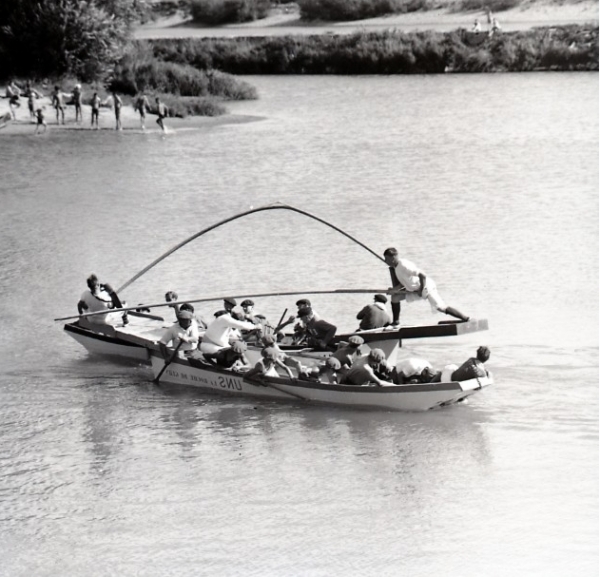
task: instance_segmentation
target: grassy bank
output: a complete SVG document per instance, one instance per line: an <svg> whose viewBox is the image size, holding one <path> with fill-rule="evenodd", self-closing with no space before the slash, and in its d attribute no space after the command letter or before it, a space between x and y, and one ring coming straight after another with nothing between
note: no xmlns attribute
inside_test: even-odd
<svg viewBox="0 0 600 577"><path fill-rule="evenodd" d="M372 33L360 32L344 36L325 35L305 36L165 39L138 41L144 46L149 46L158 60L183 65L190 65L198 69L216 69L233 74L396 74L458 72L505 72L543 70L563 71L572 70L598 70L598 27L570 25L553 28L538 28L522 31L496 34L490 37L485 33L476 34L463 30L444 33L431 31L409 33L393 30Z"/></svg>

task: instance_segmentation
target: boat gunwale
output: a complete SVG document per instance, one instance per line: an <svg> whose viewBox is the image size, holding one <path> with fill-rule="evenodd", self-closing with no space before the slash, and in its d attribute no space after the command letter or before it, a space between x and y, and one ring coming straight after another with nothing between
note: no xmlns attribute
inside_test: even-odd
<svg viewBox="0 0 600 577"><path fill-rule="evenodd" d="M399 394L444 391L467 391L475 389L480 389L493 384L493 376L488 376L471 379L464 381L452 381L437 383L426 383L399 385L391 383L385 386L362 386L319 382L295 378L291 380L284 377L263 377L266 382L294 389L307 389L333 391L341 393L354 393L363 394L367 393L388 394ZM258 386L262 386L260 380L247 379L243 372L236 372L199 361L191 364L188 359L177 357L171 361L170 365L179 365L215 374L220 376L239 377L247 383ZM164 360L161 354L153 351L151 357ZM477 382L477 387L463 386L467 383ZM204 388L200 385L192 384L192 386Z"/></svg>

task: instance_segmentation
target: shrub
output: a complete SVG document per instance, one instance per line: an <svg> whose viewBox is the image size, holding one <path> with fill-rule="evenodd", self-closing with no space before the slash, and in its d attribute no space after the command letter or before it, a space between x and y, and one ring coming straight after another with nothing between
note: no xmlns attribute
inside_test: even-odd
<svg viewBox="0 0 600 577"><path fill-rule="evenodd" d="M207 96L211 95L230 100L257 99L256 89L244 81L239 80L228 74L212 70L199 70L192 65L173 62L167 62L156 58L148 45L138 44L132 48L122 60L115 67L114 72L109 84L109 88L123 94L133 95L141 91L147 91L171 94L190 97Z"/></svg>
<svg viewBox="0 0 600 577"><path fill-rule="evenodd" d="M170 117L175 117L184 118L188 116L219 116L227 113L226 107L211 98L193 97L180 97L169 94L158 94L162 102L167 106ZM150 101L150 107L149 111L154 114L158 112L157 107L153 99Z"/></svg>
<svg viewBox="0 0 600 577"><path fill-rule="evenodd" d="M192 0L191 7L191 13L194 21L206 24L215 25L252 21L267 17L270 7L270 0Z"/></svg>

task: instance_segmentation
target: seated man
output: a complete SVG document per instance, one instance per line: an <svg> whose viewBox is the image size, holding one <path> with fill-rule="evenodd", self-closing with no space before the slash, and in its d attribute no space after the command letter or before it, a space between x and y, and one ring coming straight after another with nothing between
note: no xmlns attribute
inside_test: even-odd
<svg viewBox="0 0 600 577"><path fill-rule="evenodd" d="M211 354L204 354L204 358L210 363L223 368L229 369L236 372L240 372L250 367L250 363L245 354L247 347L243 341L236 341L228 348L221 349L215 353Z"/></svg>
<svg viewBox="0 0 600 577"><path fill-rule="evenodd" d="M226 297L223 301L223 309L220 310L214 313L214 316L218 318L220 316L231 312L233 308L237 306L237 302L235 298L231 297Z"/></svg>
<svg viewBox="0 0 600 577"><path fill-rule="evenodd" d="M431 364L426 360L415 357L411 357L398 362L392 371L391 380L396 384L403 384L426 383L430 382L436 377L436 373L432 368Z"/></svg>
<svg viewBox="0 0 600 577"><path fill-rule="evenodd" d="M273 377L280 377L276 367L280 367L286 371L290 379L294 378L291 370L280 360L278 351L273 347L265 347L261 352L262 359L256 363L254 367L249 370L246 374L246 378L261 380L261 378L266 376Z"/></svg>
<svg viewBox="0 0 600 577"><path fill-rule="evenodd" d="M164 358L168 358L170 354L168 347L169 343L172 343L172 347L186 354L188 354L197 348L199 337L197 325L193 321L193 314L188 311L180 311L177 322L167 329L159 341L160 351Z"/></svg>
<svg viewBox="0 0 600 577"><path fill-rule="evenodd" d="M116 308L122 308L122 304L117 294L109 284L100 284L96 274L91 274L86 281L88 289L83 292L77 305L78 311L80 315L87 313L99 312ZM99 324L115 324L120 315L124 325L128 324L127 312L121 313L108 313L85 317L88 322Z"/></svg>
<svg viewBox="0 0 600 577"><path fill-rule="evenodd" d="M303 367L300 361L296 358L287 354L279 348L272 335L266 334L261 336L260 340L264 348L273 347L278 353L278 357L287 367L291 367L295 369L298 375L303 371Z"/></svg>
<svg viewBox="0 0 600 577"><path fill-rule="evenodd" d="M165 295L165 301L170 303L178 301L178 296L176 292L172 291L168 291ZM170 304L169 307L174 309L175 314L176 318L179 311L179 309L180 305L174 304Z"/></svg>
<svg viewBox="0 0 600 577"><path fill-rule="evenodd" d="M364 340L360 336L354 335L349 338L348 343L340 343L338 350L332 353L332 357L337 359L343 367L349 368L353 363L356 357L360 355L360 347L364 344Z"/></svg>
<svg viewBox="0 0 600 577"><path fill-rule="evenodd" d="M355 360L343 379L343 384L361 386L372 382L378 386L383 386L387 384L391 384L377 376L376 372L380 372L380 365L386 365L386 358L384 352L380 349L373 349L366 355L364 355Z"/></svg>
<svg viewBox="0 0 600 577"><path fill-rule="evenodd" d="M381 328L390 324L391 324L392 320L386 309L387 297L382 294L376 294L374 297L374 303L367 305L357 314L356 318L360 320L359 330L367 330Z"/></svg>
<svg viewBox="0 0 600 577"><path fill-rule="evenodd" d="M476 356L470 358L457 368L456 365L449 365L445 367L440 378L444 382L448 380L453 381L464 381L480 377L486 377L488 373L483 364L490 358L490 350L484 346L480 346L476 352Z"/></svg>
<svg viewBox="0 0 600 577"><path fill-rule="evenodd" d="M206 321L200 316L195 314L195 310L193 305L189 303L182 303L179 307L179 311L188 311L192 313L194 322L197 324L198 328L201 332L205 331L207 327Z"/></svg>
<svg viewBox="0 0 600 577"><path fill-rule="evenodd" d="M323 320L317 320L311 308L307 307L300 310L300 317L306 328L307 338L307 346L311 347L317 350L329 350L337 330L337 327Z"/></svg>

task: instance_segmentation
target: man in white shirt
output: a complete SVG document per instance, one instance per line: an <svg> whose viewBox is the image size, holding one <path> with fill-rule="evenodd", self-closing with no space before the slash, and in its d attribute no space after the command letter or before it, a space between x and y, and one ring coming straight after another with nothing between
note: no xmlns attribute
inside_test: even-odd
<svg viewBox="0 0 600 577"><path fill-rule="evenodd" d="M409 260L399 258L397 249L392 247L385 250L383 254L385 262L390 268L394 284L391 290L392 294L391 302L393 318L393 325L399 325L400 307L400 300L411 302L422 299L428 299L433 313L437 311L447 314L465 322L470 318L455 309L446 305L439 293L436 284L432 278L426 276L422 270Z"/></svg>
<svg viewBox="0 0 600 577"><path fill-rule="evenodd" d="M230 312L226 312L217 317L208 327L204 333L200 349L202 353L213 354L222 349L230 346L230 338L236 329L249 331L261 328L261 325L256 325L251 322L242 320L245 314L242 308L235 306Z"/></svg>
<svg viewBox="0 0 600 577"><path fill-rule="evenodd" d="M79 314L83 314L99 312L115 308L121 308L122 304L113 288L108 284L100 284L97 275L93 274L88 277L87 281L88 289L83 292L77 305ZM88 322L98 324L115 324L121 316L124 325L128 323L126 312L122 314L108 312L105 314L101 314L85 317Z"/></svg>
<svg viewBox="0 0 600 577"><path fill-rule="evenodd" d="M167 345L172 342L172 347L184 353L197 349L199 338L198 326L193 319L193 314L189 311L180 311L178 315L178 321L167 329L159 341L160 349L164 358L168 358L170 354Z"/></svg>

